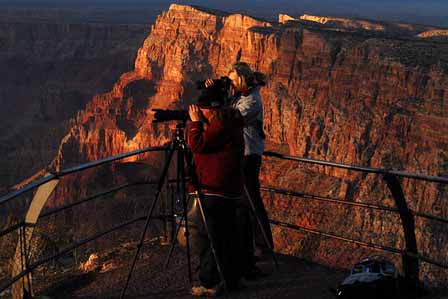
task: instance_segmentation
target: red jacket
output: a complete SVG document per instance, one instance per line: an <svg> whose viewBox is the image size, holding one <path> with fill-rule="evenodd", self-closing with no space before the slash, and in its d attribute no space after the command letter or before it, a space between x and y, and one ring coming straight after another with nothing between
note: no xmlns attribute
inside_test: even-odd
<svg viewBox="0 0 448 299"><path fill-rule="evenodd" d="M193 154L193 159L197 177L202 194L213 194L228 197L237 197L242 195L243 187L243 180L242 165L244 153L243 124L242 118L236 117L229 117L221 121L214 120L204 129L203 122L191 122L188 127L188 143ZM191 193L194 189L190 182L189 189Z"/></svg>

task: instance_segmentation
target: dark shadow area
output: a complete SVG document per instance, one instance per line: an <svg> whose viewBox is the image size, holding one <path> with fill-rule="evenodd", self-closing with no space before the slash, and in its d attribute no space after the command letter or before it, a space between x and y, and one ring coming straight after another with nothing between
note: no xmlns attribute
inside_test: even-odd
<svg viewBox="0 0 448 299"><path fill-rule="evenodd" d="M141 124L142 119L144 119L144 113L150 102L150 97L155 94L155 86L153 82L149 80L141 79L139 80L133 81L124 87L123 92L123 97L120 117L117 117L117 125L119 129L125 132L128 139L131 139L135 137Z"/></svg>
<svg viewBox="0 0 448 299"><path fill-rule="evenodd" d="M63 280L56 283L48 289L44 291L39 295L48 296L54 299L63 299L70 298L70 294L76 290L84 287L88 285L94 281L95 277L95 272L88 272L90 273L72 274L66 276Z"/></svg>
<svg viewBox="0 0 448 299"><path fill-rule="evenodd" d="M136 110L141 110L147 107L149 103L149 97L153 96L155 92L155 86L153 82L149 80L141 79L139 80L133 81L124 87L123 92L123 98L132 98L134 106Z"/></svg>

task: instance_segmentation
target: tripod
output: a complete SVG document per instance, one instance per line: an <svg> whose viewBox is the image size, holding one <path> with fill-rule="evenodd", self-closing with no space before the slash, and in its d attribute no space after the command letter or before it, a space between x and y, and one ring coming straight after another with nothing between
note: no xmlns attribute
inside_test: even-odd
<svg viewBox="0 0 448 299"><path fill-rule="evenodd" d="M175 151L177 151L177 191L181 190L182 197L183 213L172 240L172 244L167 258L165 262L165 268L167 267L175 247L177 238L183 222L185 223L185 229L186 249L188 269L188 275L190 283L192 282L191 258L190 249L190 237L187 212L188 202L186 191L186 183L185 166L187 165L191 171L191 178L194 188L194 199L198 204L200 213L209 242L210 246L225 293L227 294L227 287L219 258L217 254L213 237L210 232L199 186L195 172L192 166L192 159L191 154L188 150L185 142L184 135L185 121L176 126L173 139L170 143L168 154L160 177L158 183L154 199L148 210L146 221L131 266L126 282L121 294L120 298L123 299L124 297L141 248L143 245L145 236L157 202L168 173L169 167ZM243 187L258 224L259 225L266 243L271 250L272 257L278 270L278 262L268 240L266 233L256 212L254 205L247 189Z"/></svg>
<svg viewBox="0 0 448 299"><path fill-rule="evenodd" d="M272 257L272 259L275 265L275 269L278 270L279 266L278 262L270 242L269 241L266 232L259 216L257 212L252 198L246 186L244 186L243 191L250 208L258 226L259 226L264 240L267 246ZM175 232L169 254L165 262L165 268L167 268L176 243L177 237L180 231L184 218L188 214L185 209L184 212ZM196 192L193 198L199 202L199 206L202 216L204 222L205 224L205 215L203 211L202 204L200 200L199 188L197 188L198 184L196 180L194 169L191 165L188 165L192 171L192 180L195 187ZM185 187L185 174L183 166L184 158L179 163L177 181L182 180ZM187 252L189 252L189 234L187 221L185 221L185 231ZM191 164L192 159L191 154L186 148L184 148L185 160L186 162ZM209 240L211 240L211 237L208 231L208 227L206 224L206 228ZM186 202L185 197L183 201L185 207L187 206ZM181 172L179 174L179 166ZM183 192L184 197L186 192ZM219 262L218 264L218 270L219 268ZM214 253L215 257L217 255ZM191 272L190 273L190 278L191 276ZM184 186L183 190L185 190ZM191 270L189 267L189 271Z"/></svg>
<svg viewBox="0 0 448 299"><path fill-rule="evenodd" d="M177 183L182 185L182 195L183 213L182 218L177 228L170 251L165 265L167 266L171 255L174 249L176 240L183 220L185 220L185 228L186 246L188 269L188 275L190 283L192 282L191 260L188 224L187 207L188 203L186 193L185 161L190 162L192 157L187 157L188 153L187 147L184 138L185 121L177 125L174 134L173 139L170 143L167 158L163 167L157 186L154 199L149 207L144 227L138 244L137 249L132 261L130 270L127 277L126 282L121 294L120 298L124 299L140 250L143 245L145 236L156 205L168 173L168 170L175 151L177 151ZM192 175L192 180L195 191L194 196L198 203L201 215L210 244L211 250L215 259L219 275L224 287L224 290L227 294L227 288L220 262L215 249L214 242L207 224L207 220L203 206L200 192L195 175ZM177 190L180 189L178 184Z"/></svg>

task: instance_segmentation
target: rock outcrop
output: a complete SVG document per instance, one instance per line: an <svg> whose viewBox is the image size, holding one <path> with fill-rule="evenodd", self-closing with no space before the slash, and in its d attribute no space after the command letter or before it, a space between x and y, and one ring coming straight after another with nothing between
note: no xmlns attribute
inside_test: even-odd
<svg viewBox="0 0 448 299"><path fill-rule="evenodd" d="M265 130L271 148L285 150L293 155L356 165L402 170L440 176L448 176L448 104L448 44L431 42L415 38L395 38L315 27L306 22L275 24L238 14L232 15L200 8L174 4L156 20L138 53L133 71L123 74L110 92L95 96L77 116L60 146L54 165L57 169L151 145L159 145L168 141L174 124L154 125L151 108L184 108L198 95L193 85L196 80L226 74L228 66L238 60L245 61L269 77L268 85L262 91L265 114ZM404 242L399 217L395 214L264 193L264 197L271 218L348 237L402 249ZM332 168L265 159L262 176L264 184L350 201L394 206L393 201L381 177ZM361 257L376 251L334 240L306 234L274 226L276 250L338 267L347 267ZM411 210L448 218L447 187L403 178L402 182ZM417 218L417 239L420 253L447 263L448 241L448 228L437 222ZM422 278L433 283L446 283L447 272L422 263ZM399 264L400 256L389 255ZM137 159L150 159L147 154Z"/></svg>
<svg viewBox="0 0 448 299"><path fill-rule="evenodd" d="M309 25L319 25L324 28L339 31L354 32L367 31L394 37L398 38L400 37L413 37L417 36L420 37L420 34L424 34L424 32L442 31L444 30L433 26L411 24L407 23L391 22L349 18L328 16L320 16L305 14L297 18L284 14L279 14L279 23L294 22L305 23Z"/></svg>
<svg viewBox="0 0 448 299"><path fill-rule="evenodd" d="M448 30L444 29L435 29L433 30L429 30L418 34L418 37L424 38L439 39L448 39Z"/></svg>

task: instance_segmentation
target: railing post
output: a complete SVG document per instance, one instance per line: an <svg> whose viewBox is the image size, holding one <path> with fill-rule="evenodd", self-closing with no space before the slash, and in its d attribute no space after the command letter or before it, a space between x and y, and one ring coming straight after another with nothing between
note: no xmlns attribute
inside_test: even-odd
<svg viewBox="0 0 448 299"><path fill-rule="evenodd" d="M26 222L22 227L22 231L23 253L22 257L24 261L24 270L29 271L29 259L30 257L29 250L27 250L32 248L27 248L27 239L31 239L31 235L29 236L28 237L28 233L26 225ZM32 282L32 274L30 271L23 280L27 283L26 284L23 290L23 298L26 299L31 299L33 295Z"/></svg>
<svg viewBox="0 0 448 299"><path fill-rule="evenodd" d="M396 176L391 174L385 174L383 178L386 182L388 187L391 192L399 212L403 228L406 246L406 251L402 255L402 261L405 278L409 281L417 284L419 280L419 260L415 257L418 253L418 251L415 233L415 222L414 217L410 209L408 208L404 194L400 183ZM415 256L408 256L407 252L414 254Z"/></svg>
<svg viewBox="0 0 448 299"><path fill-rule="evenodd" d="M56 179L49 181L39 187L33 197L25 217L23 226L19 230L19 243L16 247L16 251L12 261L12 278L24 270L28 270L28 258L32 255L30 251L38 250L30 246L34 230L34 225L36 224L40 214L47 200L54 190L60 180ZM32 277L30 272L22 279L27 285L23 285L20 281L14 284L12 289L13 299L26 298L27 293L32 297L32 289L31 287Z"/></svg>

